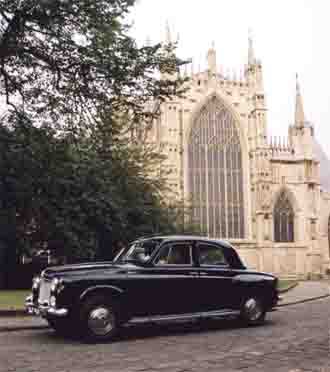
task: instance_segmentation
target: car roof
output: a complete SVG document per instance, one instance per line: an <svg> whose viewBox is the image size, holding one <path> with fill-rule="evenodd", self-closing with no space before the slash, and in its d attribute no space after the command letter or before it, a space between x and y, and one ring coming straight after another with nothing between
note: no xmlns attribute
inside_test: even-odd
<svg viewBox="0 0 330 372"><path fill-rule="evenodd" d="M143 237L134 241L132 244L142 242L148 242L157 241L162 244L162 243L176 241L199 241L207 243L214 243L219 245L226 251L227 257L229 261L233 268L240 269L246 269L238 254L235 249L228 241L220 239L216 239L203 236L193 235L162 235L158 234L160 235L155 235L147 237ZM156 249L151 257L158 253Z"/></svg>
<svg viewBox="0 0 330 372"><path fill-rule="evenodd" d="M233 248L228 241L220 239L211 238L203 236L193 235L154 235L152 236L142 237L136 240L135 242L147 241L152 240L161 240L163 244L163 242L177 240L175 241L182 240L197 241L201 241L210 243L214 243L219 244L223 247L229 248L231 249Z"/></svg>

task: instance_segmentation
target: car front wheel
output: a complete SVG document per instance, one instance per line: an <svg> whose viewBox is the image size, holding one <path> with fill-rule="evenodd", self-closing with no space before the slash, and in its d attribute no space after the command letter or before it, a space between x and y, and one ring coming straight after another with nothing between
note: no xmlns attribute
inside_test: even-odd
<svg viewBox="0 0 330 372"><path fill-rule="evenodd" d="M102 295L94 295L86 300L83 304L81 309L80 318L83 334L86 340L94 342L112 340L118 331L118 326L117 308L115 304L104 296Z"/></svg>
<svg viewBox="0 0 330 372"><path fill-rule="evenodd" d="M243 302L241 307L240 318L245 324L250 325L258 325L263 323L265 319L266 313L266 311L262 301L259 298L255 297L247 297Z"/></svg>

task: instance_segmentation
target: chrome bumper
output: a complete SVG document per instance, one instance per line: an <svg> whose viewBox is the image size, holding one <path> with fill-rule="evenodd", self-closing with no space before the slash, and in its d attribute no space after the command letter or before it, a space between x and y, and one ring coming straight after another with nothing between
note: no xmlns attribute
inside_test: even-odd
<svg viewBox="0 0 330 372"><path fill-rule="evenodd" d="M279 302L283 301L283 297L278 295L277 294L277 298L276 302L273 305L269 311L274 312L272 311L277 311L278 309Z"/></svg>
<svg viewBox="0 0 330 372"><path fill-rule="evenodd" d="M25 306L26 310L29 314L37 315L41 315L43 317L66 317L68 314L68 309L62 308L58 309L50 306L46 306L38 305L33 302L33 298L32 295L31 295L26 298L25 302Z"/></svg>

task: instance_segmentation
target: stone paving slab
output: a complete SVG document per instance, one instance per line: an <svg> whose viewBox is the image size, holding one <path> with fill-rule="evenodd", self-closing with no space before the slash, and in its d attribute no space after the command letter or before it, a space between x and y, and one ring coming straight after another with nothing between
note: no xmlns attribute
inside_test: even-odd
<svg viewBox="0 0 330 372"><path fill-rule="evenodd" d="M285 305L298 302L325 296L330 295L330 281L301 281L296 287L291 290L287 292L282 294L283 301L281 301L281 305Z"/></svg>

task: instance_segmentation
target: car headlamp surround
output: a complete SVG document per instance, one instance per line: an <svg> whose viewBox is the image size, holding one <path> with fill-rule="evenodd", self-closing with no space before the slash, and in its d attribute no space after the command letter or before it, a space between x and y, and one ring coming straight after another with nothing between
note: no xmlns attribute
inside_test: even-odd
<svg viewBox="0 0 330 372"><path fill-rule="evenodd" d="M36 276L38 277L34 277L32 281L32 288L33 290L37 290L39 289L41 280L40 277Z"/></svg>
<svg viewBox="0 0 330 372"><path fill-rule="evenodd" d="M56 298L53 294L50 298L50 306L52 307L56 307Z"/></svg>
<svg viewBox="0 0 330 372"><path fill-rule="evenodd" d="M64 288L64 284L62 279L56 278L54 278L51 283L51 293L55 294L59 294Z"/></svg>

